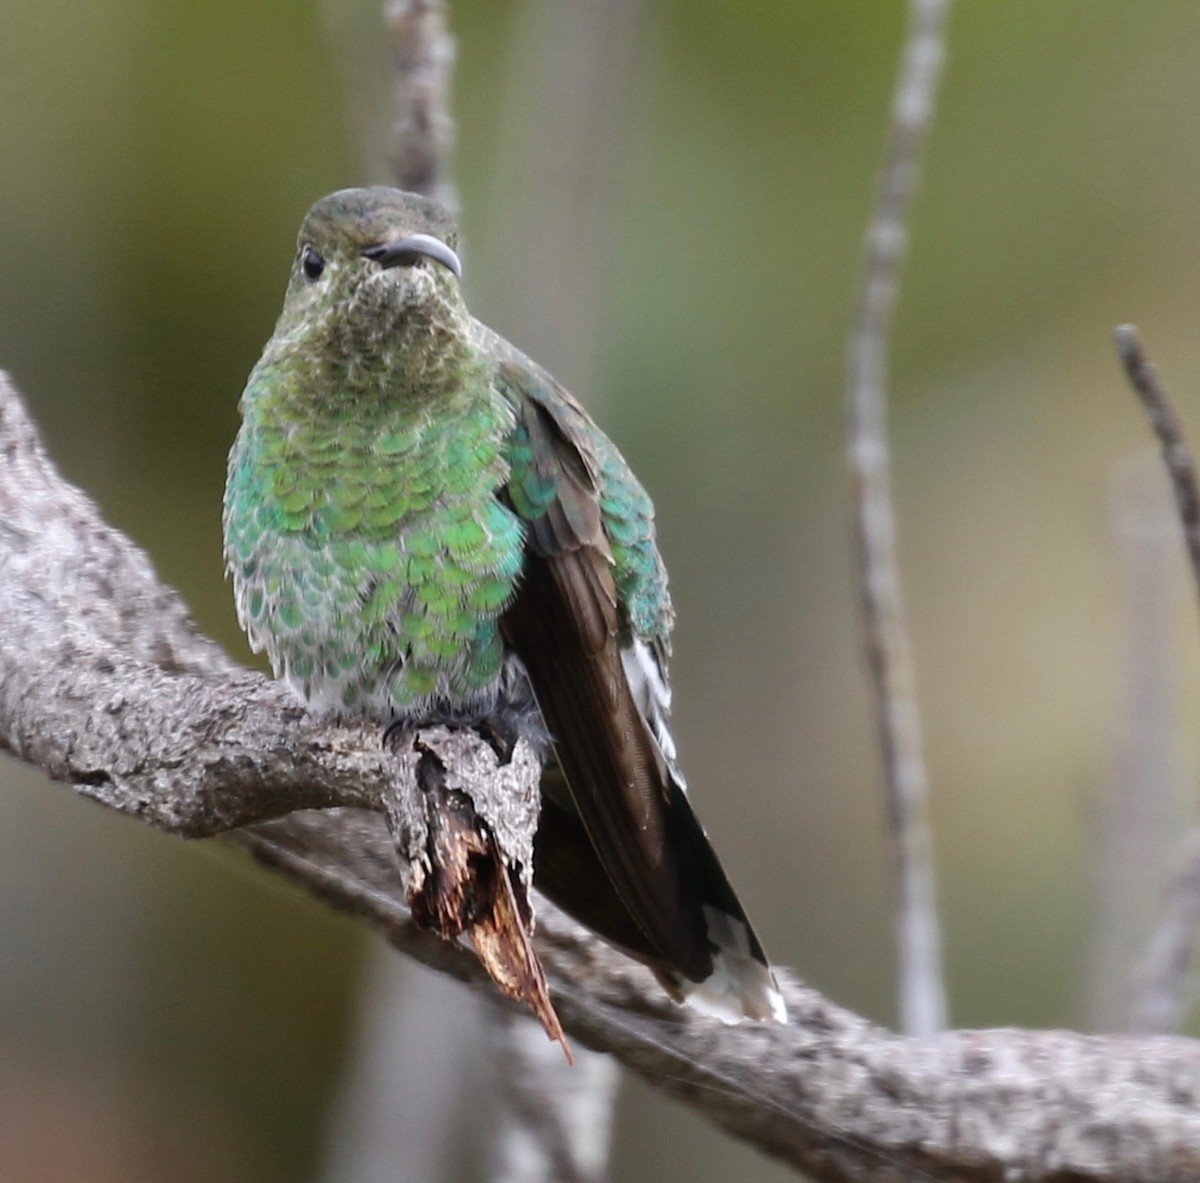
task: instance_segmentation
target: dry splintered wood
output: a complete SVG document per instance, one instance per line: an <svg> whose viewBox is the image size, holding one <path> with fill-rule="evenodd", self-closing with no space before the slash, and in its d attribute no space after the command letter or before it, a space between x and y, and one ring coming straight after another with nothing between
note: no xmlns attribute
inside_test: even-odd
<svg viewBox="0 0 1200 1183"><path fill-rule="evenodd" d="M147 558L54 471L15 388L0 376L0 747L86 796L168 831L192 837L223 834L330 906L358 916L408 955L483 990L492 986L470 951L432 936L412 920L392 834L381 811L397 773L375 730L325 726L307 718L273 682L238 667L196 630L177 595L158 581ZM574 1042L604 1052L734 1135L822 1180L952 1180L964 1183L1191 1183L1200 1178L1200 1043L1177 1037L1099 1037L1060 1031L951 1031L926 1040L899 1037L833 1004L785 972L781 975L791 1023L722 1025L671 1004L649 972L607 947L540 900L535 946L563 1029ZM487 759L464 738L464 752L446 765L464 783Z"/></svg>
<svg viewBox="0 0 1200 1183"><path fill-rule="evenodd" d="M385 798L384 809L397 847L407 903L415 921L447 941L466 934L487 974L503 994L528 1006L551 1040L559 1042L569 1062L574 1059L550 998L545 974L532 943L533 913L528 894L532 885L533 843L538 818L540 764L525 742L518 743L507 761L485 756L482 769L463 777L460 770L479 764L478 736L434 727L422 734L401 734L389 745L405 767L396 792Z"/></svg>

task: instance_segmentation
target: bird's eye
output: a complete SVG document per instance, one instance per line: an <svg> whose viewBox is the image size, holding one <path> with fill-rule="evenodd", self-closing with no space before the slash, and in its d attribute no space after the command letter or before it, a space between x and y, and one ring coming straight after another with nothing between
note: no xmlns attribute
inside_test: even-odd
<svg viewBox="0 0 1200 1183"><path fill-rule="evenodd" d="M314 282L319 279L325 268L326 262L321 253L309 244L303 248L301 255L301 265L305 276L309 281Z"/></svg>

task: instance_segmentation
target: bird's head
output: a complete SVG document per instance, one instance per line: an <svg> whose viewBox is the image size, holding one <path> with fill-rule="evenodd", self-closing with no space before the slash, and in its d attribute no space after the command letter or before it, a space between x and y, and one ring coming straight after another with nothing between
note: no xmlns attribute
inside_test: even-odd
<svg viewBox="0 0 1200 1183"><path fill-rule="evenodd" d="M394 365L404 368L427 351L443 353L464 338L469 319L459 287L462 271L456 248L459 234L453 218L440 206L424 197L385 187L340 190L316 202L303 221L276 339L286 340L288 348L320 352L333 364L348 367Z"/></svg>

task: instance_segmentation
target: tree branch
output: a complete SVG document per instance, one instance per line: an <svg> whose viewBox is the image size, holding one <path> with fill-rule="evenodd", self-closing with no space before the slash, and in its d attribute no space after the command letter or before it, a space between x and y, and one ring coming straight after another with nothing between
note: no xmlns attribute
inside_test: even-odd
<svg viewBox="0 0 1200 1183"><path fill-rule="evenodd" d="M592 1052L581 1053L577 1064L569 1065L527 1016L496 1006L488 1027L489 1059L496 1078L497 1126L487 1178L497 1183L602 1183L607 1177L611 1129L618 1082L618 1067L612 1059Z"/></svg>
<svg viewBox="0 0 1200 1183"><path fill-rule="evenodd" d="M1174 495L1197 592L1200 597L1200 489L1197 485L1196 466L1179 417L1146 352L1134 325L1121 325L1114 332L1115 345L1128 379L1141 403L1160 446Z"/></svg>
<svg viewBox="0 0 1200 1183"><path fill-rule="evenodd" d="M1160 916L1135 972L1130 1010L1129 1029L1141 1033L1166 1033L1179 1030L1187 1019L1195 994L1194 969L1196 933L1200 923L1200 827L1193 827L1180 846L1177 865L1167 885Z"/></svg>
<svg viewBox="0 0 1200 1183"><path fill-rule="evenodd" d="M1130 1030L1142 1032L1167 1032L1177 1030L1185 1020L1194 999L1193 969L1197 928L1200 923L1200 827L1184 840L1178 867L1167 886L1161 916L1136 971L1130 1015ZM1172 489L1197 592L1200 597L1200 499L1195 462L1178 415L1133 325L1120 325L1113 335L1119 359L1157 438Z"/></svg>
<svg viewBox="0 0 1200 1183"><path fill-rule="evenodd" d="M427 1183L449 1183L457 1178L487 1097L479 1079L480 1049L485 1043L483 993L465 989L409 959L396 957L392 948L378 941L370 949L358 1011L357 1028L325 1136L321 1178L329 1183L381 1183L402 1177ZM526 1020L548 1050L562 1063L564 1057L531 1020Z"/></svg>
<svg viewBox="0 0 1200 1183"><path fill-rule="evenodd" d="M375 802L388 774L376 735L317 724L298 714L274 684L237 668L196 631L175 595L158 583L146 558L53 471L13 386L0 379L0 744L90 797L178 834L202 834L276 813L288 804L342 806L296 813L238 830L230 838L331 905L363 918L402 951L479 989L490 989L476 957L417 928L406 908L393 842L381 815L356 806ZM948 1033L928 1041L897 1037L835 1006L785 974L783 981L792 1023L724 1026L671 1004L646 970L608 948L542 901L537 942L556 1006L571 1037L616 1059L739 1137L823 1180L952 1180L969 1183L1018 1178L1029 1183L1185 1183L1200 1176L1200 1045L1181 1038L1110 1038L1011 1030Z"/></svg>
<svg viewBox="0 0 1200 1183"><path fill-rule="evenodd" d="M1110 502L1111 533L1120 587L1121 649L1117 722L1112 732L1104 793L1091 819L1093 915L1083 982L1085 1029L1104 1032L1131 1031L1131 1018L1135 989L1130 968L1143 958L1148 934L1159 921L1164 884L1178 853L1182 803L1185 799L1174 737L1180 704L1179 654L1176 571L1178 530L1157 457L1140 452L1119 468L1112 483ZM1163 1033L1178 1028L1152 1028Z"/></svg>
<svg viewBox="0 0 1200 1183"><path fill-rule="evenodd" d="M866 236L866 257L855 326L851 338L846 390L847 458L853 481L852 493L865 647L873 682L877 727L884 763L884 791L896 887L896 927L901 1028L912 1035L930 1035L947 1025L931 839L927 814L928 778L923 754L913 660L903 611L886 430L886 385L889 329L898 289L898 273L907 243L907 216L919 174L919 154L934 107L944 53L944 27L950 0L911 0L908 33L894 96L889 144L874 214Z"/></svg>
<svg viewBox="0 0 1200 1183"><path fill-rule="evenodd" d="M385 22L388 27L396 61L396 95L398 114L393 130L392 171L398 187L433 198L452 211L458 211L457 193L451 178L450 160L454 126L450 113L449 93L456 52L455 40L448 30L444 4L439 0L389 0L385 7Z"/></svg>

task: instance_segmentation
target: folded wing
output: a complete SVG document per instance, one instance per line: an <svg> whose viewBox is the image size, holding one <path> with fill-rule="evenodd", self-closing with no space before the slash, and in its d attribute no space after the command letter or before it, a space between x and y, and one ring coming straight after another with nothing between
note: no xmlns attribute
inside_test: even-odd
<svg viewBox="0 0 1200 1183"><path fill-rule="evenodd" d="M686 797L667 723L668 694L662 665L666 636L639 635L624 597L628 561L613 556L626 543L610 486L615 451L566 392L535 367L506 360L499 368L499 384L518 416L507 497L527 524L527 556L518 596L501 621L509 646L524 663L570 793L550 792L539 833L538 884L561 905L652 966L672 993L727 1018L785 1019L784 1007L761 947ZM593 881L601 871L620 906L604 905L604 888ZM620 473L645 497L622 463Z"/></svg>

